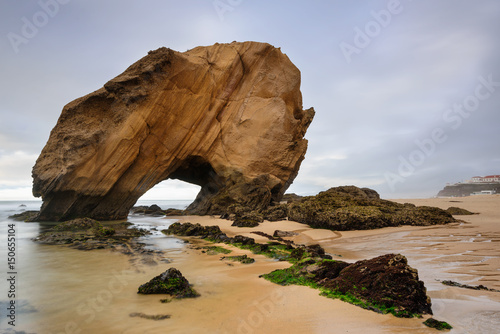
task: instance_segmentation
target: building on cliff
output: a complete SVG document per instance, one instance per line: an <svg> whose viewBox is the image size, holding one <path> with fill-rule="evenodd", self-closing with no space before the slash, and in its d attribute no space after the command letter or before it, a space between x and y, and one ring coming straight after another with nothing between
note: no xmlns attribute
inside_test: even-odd
<svg viewBox="0 0 500 334"><path fill-rule="evenodd" d="M462 183L448 184L438 193L437 197L460 197L474 195L485 195L500 194L500 175L489 175L484 177L480 176L474 176L469 180Z"/></svg>
<svg viewBox="0 0 500 334"><path fill-rule="evenodd" d="M500 182L500 175L490 175L488 176L483 176L485 177L478 176L474 176L471 180L467 181L467 183L483 183Z"/></svg>

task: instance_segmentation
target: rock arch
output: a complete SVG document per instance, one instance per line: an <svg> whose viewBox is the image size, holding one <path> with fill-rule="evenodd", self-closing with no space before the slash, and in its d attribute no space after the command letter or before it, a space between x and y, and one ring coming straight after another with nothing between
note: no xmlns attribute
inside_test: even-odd
<svg viewBox="0 0 500 334"><path fill-rule="evenodd" d="M197 48L181 53L165 48L153 51L96 91L73 101L66 105L33 169L33 194L43 199L39 220L63 220L84 216L102 220L123 219L139 197L159 182L169 178L175 178L202 186L199 195L187 210L194 214L221 214L227 205L238 203L256 209L266 208L272 201L278 201L296 176L307 149L307 141L303 137L314 115L313 109L303 110L300 89L300 72L280 50L268 44L252 42L234 43Z"/></svg>

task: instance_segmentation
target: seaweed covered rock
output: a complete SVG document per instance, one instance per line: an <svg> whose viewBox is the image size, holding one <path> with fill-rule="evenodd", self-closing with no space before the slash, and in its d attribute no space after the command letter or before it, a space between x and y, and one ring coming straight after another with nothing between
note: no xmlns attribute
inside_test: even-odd
<svg viewBox="0 0 500 334"><path fill-rule="evenodd" d="M457 207L453 207L453 206L445 210L450 214L453 215L473 215L474 213L465 209Z"/></svg>
<svg viewBox="0 0 500 334"><path fill-rule="evenodd" d="M162 230L162 234L163 233L168 235L173 234L180 236L199 236L203 238L211 238L213 239L226 234L223 234L219 227L215 225L211 226L203 226L198 223L194 224L188 222L182 223L176 222L169 226L168 229Z"/></svg>
<svg viewBox="0 0 500 334"><path fill-rule="evenodd" d="M239 214L237 214L231 226L242 227L254 227L258 226L262 221L263 223L263 219L262 215L254 211L250 211L252 212L246 212Z"/></svg>
<svg viewBox="0 0 500 334"><path fill-rule="evenodd" d="M428 327L433 328L439 330L451 330L453 327L449 324L446 322L437 320L433 318L429 318L424 322L422 323Z"/></svg>
<svg viewBox="0 0 500 334"><path fill-rule="evenodd" d="M386 308L394 308L394 311L401 316L409 316L412 314L432 314L430 298L426 295L426 289L423 282L419 280L418 274L417 270L408 265L406 257L399 254L387 254L372 259L359 261L344 268L339 274L339 276L332 280L328 279L320 282L321 285L330 289L344 294L348 293L362 300L366 300Z"/></svg>
<svg viewBox="0 0 500 334"><path fill-rule="evenodd" d="M282 205L271 206L262 212L263 215L265 220L271 221L275 221L286 220L286 219L288 215L288 206L286 205L280 204Z"/></svg>
<svg viewBox="0 0 500 334"><path fill-rule="evenodd" d="M277 284L286 285L294 284L310 286L314 288L319 288L324 296L340 299L362 307L382 313L391 313L399 317L408 317L425 314L432 314L430 298L426 294L426 289L423 282L419 280L417 271L409 266L404 255L388 254L373 259L359 261L352 264L342 261L308 257L304 257L298 260L289 268L276 270L261 276Z"/></svg>
<svg viewBox="0 0 500 334"><path fill-rule="evenodd" d="M337 230L373 229L390 226L409 225L416 225L423 226L450 223L456 221L449 213L441 209L432 207L417 207L411 204L401 204L386 200L382 200L374 190L352 186L343 186L329 189L314 196L305 197L289 205L288 216L289 220L307 224L313 227Z"/></svg>
<svg viewBox="0 0 500 334"><path fill-rule="evenodd" d="M70 221L63 222L48 230L40 234L32 240L46 244L61 244L83 250L87 250L109 248L114 248L116 245L125 243L134 238L147 234L147 231L134 228L130 228L131 223L125 222L120 222L110 223L104 226L98 221L88 218L78 218Z"/></svg>
<svg viewBox="0 0 500 334"><path fill-rule="evenodd" d="M43 243L52 244L70 244L76 241L86 241L92 239L106 238L115 234L115 229L109 227L105 227L98 221L88 218L80 218L64 222L63 222L45 232L42 233L33 240Z"/></svg>
<svg viewBox="0 0 500 334"><path fill-rule="evenodd" d="M180 271L175 268L170 268L158 276L157 276L152 279L148 282L139 286L138 291L139 294L167 294L177 298L199 297L199 295L190 285L187 279L182 275Z"/></svg>
<svg viewBox="0 0 500 334"><path fill-rule="evenodd" d="M9 216L8 218L18 221L31 222L35 222L39 213L39 211L32 210L28 210L20 213Z"/></svg>

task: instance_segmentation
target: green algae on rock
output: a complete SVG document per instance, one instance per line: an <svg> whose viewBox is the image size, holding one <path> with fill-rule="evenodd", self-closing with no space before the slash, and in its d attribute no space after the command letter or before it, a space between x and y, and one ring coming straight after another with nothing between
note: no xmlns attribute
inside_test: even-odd
<svg viewBox="0 0 500 334"><path fill-rule="evenodd" d="M451 223L457 221L447 212L438 208L425 206L417 207L412 204L401 204L381 199L376 191L366 188L360 188L353 186L344 186L329 189L314 196L305 197L289 204L288 215L289 220L310 225L315 228L324 228L334 230L362 230L393 226L407 225L424 226Z"/></svg>
<svg viewBox="0 0 500 334"><path fill-rule="evenodd" d="M437 320L433 318L430 318L423 322L423 324L431 328L434 328L438 330L449 330L453 328L452 326L445 322Z"/></svg>
<svg viewBox="0 0 500 334"><path fill-rule="evenodd" d="M187 298L198 297L199 295L190 285L187 279L182 275L180 271L175 268L169 268L168 270L155 277L148 282L139 286L138 291L139 294L167 294L177 298Z"/></svg>
<svg viewBox="0 0 500 334"><path fill-rule="evenodd" d="M452 206L445 210L452 215L473 215L474 213L462 208Z"/></svg>
<svg viewBox="0 0 500 334"><path fill-rule="evenodd" d="M312 258L304 258L297 262L289 268L276 270L261 276L272 282L283 285L303 285L312 287L320 290L323 296L334 298L371 310L382 313L390 313L399 317L411 317L423 314L432 314L430 298L426 294L426 290L423 282L419 280L417 271L409 266L405 257L399 254L388 254L368 260L364 260L351 264L341 261Z"/></svg>

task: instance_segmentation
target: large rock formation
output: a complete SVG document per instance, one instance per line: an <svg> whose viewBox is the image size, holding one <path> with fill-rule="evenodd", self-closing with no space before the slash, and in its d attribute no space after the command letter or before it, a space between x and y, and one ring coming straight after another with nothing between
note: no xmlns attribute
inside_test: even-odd
<svg viewBox="0 0 500 334"><path fill-rule="evenodd" d="M376 191L368 188L360 188L353 186L343 186L328 189L315 196L305 197L288 205L288 219L309 225L315 228L323 228L335 230L359 230L380 228L384 227L406 225L423 226L452 223L456 221L451 214L439 208L426 206L417 206L408 203L403 204L381 199Z"/></svg>
<svg viewBox="0 0 500 334"><path fill-rule="evenodd" d="M234 43L197 48L181 53L163 47L154 51L132 65L123 73L105 84L103 88L73 101L65 106L59 119L33 169L33 194L43 199L39 220L62 220L84 216L104 220L124 218L138 198L159 182L169 178L177 179L202 186L201 191L189 210L196 214L220 214L226 206L236 203L255 209L261 209L280 199L296 175L307 148L307 142L303 137L314 115L313 109L303 110L300 89L300 72L280 50L268 44L252 42Z"/></svg>

